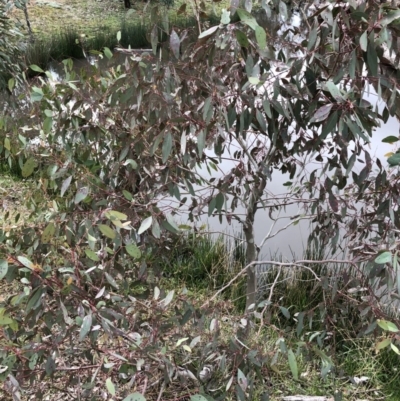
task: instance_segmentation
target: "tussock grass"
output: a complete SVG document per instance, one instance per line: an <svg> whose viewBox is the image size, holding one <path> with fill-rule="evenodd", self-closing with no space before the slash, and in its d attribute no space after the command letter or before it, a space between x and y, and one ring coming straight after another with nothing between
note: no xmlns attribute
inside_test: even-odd
<svg viewBox="0 0 400 401"><path fill-rule="evenodd" d="M182 236L177 239L171 248L171 253L165 256L160 264L160 268L165 278L179 285L185 285L190 291L197 292L205 292L216 291L223 286L241 270L244 264L244 249L243 244L240 240L234 241L227 240L222 236L215 238L207 234L201 233L190 233ZM223 299L227 299L231 300L237 309L243 311L245 304L245 279L243 276L233 284L231 288L227 289L223 295Z"/></svg>

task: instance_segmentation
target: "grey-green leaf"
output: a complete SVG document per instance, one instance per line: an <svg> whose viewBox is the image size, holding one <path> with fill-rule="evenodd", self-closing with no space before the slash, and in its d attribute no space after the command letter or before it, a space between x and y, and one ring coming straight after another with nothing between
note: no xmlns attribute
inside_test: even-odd
<svg viewBox="0 0 400 401"><path fill-rule="evenodd" d="M61 188L61 196L62 198L69 187L72 180L72 176L69 176L68 178L63 181Z"/></svg>
<svg viewBox="0 0 400 401"><path fill-rule="evenodd" d="M365 52L367 51L368 44L368 40L367 31L365 31L361 36L359 41L361 49Z"/></svg>
<svg viewBox="0 0 400 401"><path fill-rule="evenodd" d="M247 11L242 9L238 9L237 12L238 15L242 22L247 25L254 30L256 30L257 26L259 26L254 17L254 16Z"/></svg>
<svg viewBox="0 0 400 401"><path fill-rule="evenodd" d="M205 145L205 134L204 130L201 130L197 137L197 144L199 155L199 157L202 157L203 152Z"/></svg>
<svg viewBox="0 0 400 401"><path fill-rule="evenodd" d="M146 231L151 227L152 223L152 216L150 216L148 217L142 221L141 225L138 231L138 233L139 235Z"/></svg>
<svg viewBox="0 0 400 401"><path fill-rule="evenodd" d="M216 32L218 30L219 26L218 25L213 27L212 27L207 30L203 32L199 35L199 39L201 39L210 36Z"/></svg>
<svg viewBox="0 0 400 401"><path fill-rule="evenodd" d="M106 381L106 387L109 393L113 396L117 395L116 394L116 390L114 385L111 379L112 378L107 378Z"/></svg>
<svg viewBox="0 0 400 401"><path fill-rule="evenodd" d="M316 111L314 115L311 119L310 122L320 122L324 120L328 117L333 106L333 104L328 104L323 106Z"/></svg>
<svg viewBox="0 0 400 401"><path fill-rule="evenodd" d="M180 39L177 33L173 30L172 31L170 37L170 46L174 55L177 59L179 59L180 53Z"/></svg>
<svg viewBox="0 0 400 401"><path fill-rule="evenodd" d="M79 188L75 196L74 203L77 204L79 203L86 198L89 192L89 188L87 187L81 187L83 188Z"/></svg>
<svg viewBox="0 0 400 401"><path fill-rule="evenodd" d="M390 166L396 166L400 164L400 153L397 153L387 159L388 162Z"/></svg>
<svg viewBox="0 0 400 401"><path fill-rule="evenodd" d="M0 260L0 280L3 279L6 275L8 271L8 264L7 260Z"/></svg>
<svg viewBox="0 0 400 401"><path fill-rule="evenodd" d="M141 256L141 252L137 245L135 244L130 244L126 246L126 250L129 255L136 259L139 259Z"/></svg>
<svg viewBox="0 0 400 401"><path fill-rule="evenodd" d="M168 159L170 155L172 147L172 135L169 131L164 138L164 140L162 148L162 162L165 163Z"/></svg>
<svg viewBox="0 0 400 401"><path fill-rule="evenodd" d="M104 51L103 51L105 56L109 59L111 59L113 57L113 53L111 51L108 47L104 47Z"/></svg>
<svg viewBox="0 0 400 401"><path fill-rule="evenodd" d="M255 30L255 34L258 45L260 48L260 49L264 50L266 48L267 44L267 40L265 29L259 26L257 26Z"/></svg>
<svg viewBox="0 0 400 401"><path fill-rule="evenodd" d="M84 317L80 331L79 336L79 341L82 341L87 335L90 331L92 324L92 316L93 315L89 314Z"/></svg>
<svg viewBox="0 0 400 401"><path fill-rule="evenodd" d="M391 263L392 261L392 253L387 251L378 255L375 259L375 263L380 264Z"/></svg>
<svg viewBox="0 0 400 401"><path fill-rule="evenodd" d="M47 375L48 376L52 376L54 373L56 369L56 364L54 360L50 355L47 359L45 366L45 371Z"/></svg>
<svg viewBox="0 0 400 401"><path fill-rule="evenodd" d="M229 11L228 11L225 9L222 10L221 19L221 23L226 25L230 23L231 19L230 20L230 15Z"/></svg>
<svg viewBox="0 0 400 401"><path fill-rule="evenodd" d="M298 380L298 367L295 355L291 349L289 349L288 352L288 358L290 369L295 380Z"/></svg>
<svg viewBox="0 0 400 401"><path fill-rule="evenodd" d="M29 177L33 172L37 164L34 158L29 158L25 163L22 168L21 175L25 178Z"/></svg>

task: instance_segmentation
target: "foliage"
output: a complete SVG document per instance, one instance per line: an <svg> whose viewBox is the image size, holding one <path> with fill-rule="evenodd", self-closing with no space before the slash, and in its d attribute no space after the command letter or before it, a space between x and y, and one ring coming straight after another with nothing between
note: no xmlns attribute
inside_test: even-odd
<svg viewBox="0 0 400 401"><path fill-rule="evenodd" d="M265 373L285 362L296 382L301 380L302 359L313 358L319 362L323 379L335 373L330 331L320 327L328 322L331 330L343 327L336 322L353 323L359 337L373 333L377 338L376 353L389 348L398 353L397 335L399 324L395 315L382 304L400 296L398 274L399 192L396 153L390 156L388 168L379 160L372 161L366 145L379 123L396 114L397 82L380 73L388 61L384 50L395 50L391 25L398 19L399 12L374 3L334 3L307 11L299 32L287 26L291 13L285 2L262 3L265 12L283 32L265 31L251 13L251 1L242 10L232 1L231 10L222 12L221 24L202 30L200 10L195 11L201 33L194 41L190 29L171 28L167 15L150 30L152 53L129 54L119 66L110 48L104 48L102 57L111 60L108 69L94 65L91 74L74 72L72 60L64 60L64 76L60 82L35 64L30 69L42 74L30 87L31 119L17 137L4 139L2 154L10 164L18 162L23 178L31 178L43 192L43 200L28 199L34 221L25 226L4 228L0 233L0 278L18 284L18 293L9 297L0 311L0 323L4 328L1 364L17 391L25 376L37 384L44 375L55 380L79 358L83 386L71 377L69 383L85 396L98 397L99 383L111 396L129 397L121 385L134 382L139 392L150 393L158 382L160 395L177 380L192 380L182 397L223 399L234 393L239 400L255 399L259 388L266 392ZM174 292L161 293L155 273L171 246L171 238L187 227L176 224L177 217L195 221L204 214L242 225L246 247L245 266L233 279L247 273L246 314L228 335L220 328L218 319L209 315L213 297L201 305L191 305L183 293L171 308ZM292 317L290 307L274 294L281 273L275 275L265 300L258 304L255 265L259 262L253 227L258 209L268 209L274 223L289 204L298 204L300 213L289 217L288 226L307 218L314 224L310 242L317 248L337 248L342 228L349 240L349 260L296 260L292 262L270 261L271 265L310 272L319 295L314 304L305 305ZM288 320L290 333L295 323L298 342L291 342L279 328L272 358L262 351L263 331L279 313ZM362 98L372 86L387 104L382 114ZM273 194L269 187L275 173L288 175L285 194ZM317 271L314 266L330 262L347 265L338 278L331 279L329 269ZM153 371L154 362L163 374L148 387L147 372ZM201 384L205 363L214 362L205 383ZM233 164L230 170L218 175L226 158ZM275 235L274 224L259 246ZM159 9L154 5L153 22L158 22ZM359 174L354 167L356 161L364 165ZM34 398L41 399L44 393L40 387ZM28 139L40 138L35 147ZM248 340L255 331L257 342Z"/></svg>

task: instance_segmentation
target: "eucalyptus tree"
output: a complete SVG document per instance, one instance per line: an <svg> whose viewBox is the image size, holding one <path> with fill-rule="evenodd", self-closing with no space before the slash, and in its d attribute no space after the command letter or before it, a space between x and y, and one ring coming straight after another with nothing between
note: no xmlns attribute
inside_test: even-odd
<svg viewBox="0 0 400 401"><path fill-rule="evenodd" d="M75 74L71 60L64 61L65 74L61 82L35 65L30 68L42 74L31 87L32 112L29 126L21 127L21 135L5 140L3 153L9 162L17 161L24 177L31 177L44 196L40 202L35 197L28 201L32 212L29 226L19 229L11 227L1 233L1 277L11 281L18 276L26 286L1 313L6 335L13 347L1 354L3 366L22 372L30 368L32 379L43 370L49 377L56 373L56 358L67 359L58 346L65 343L70 353L93 362L105 336L118 336L147 356L158 330L145 332L149 340L144 348L126 333L140 324L131 315L133 294L131 284L144 285L151 263L157 264L157 252L168 252L168 233L181 231L174 218L182 209L192 221L205 213L242 224L246 242L247 309L254 307L256 290L255 271L258 255L253 226L259 209L268 209L272 217L291 203L299 205L300 210L291 223L307 218L313 222L312 240L324 247L337 244L342 228L352 240L350 264L361 272L360 261L368 261L372 267L368 279L383 276L388 283L398 267L396 246L399 231L397 169L400 153L394 153L387 161L372 160L366 146L379 122L396 113L397 86L381 73L389 52L397 51L391 28L400 15L399 10L371 2L326 3L304 13L301 30L290 24L291 12L284 1L261 2L262 12L280 23L278 31L260 26L253 14L251 1L241 10L233 0L230 10L222 10L220 23L199 33L189 29L178 33L164 20L162 30L169 33L169 42L158 43L161 29L155 24L151 32L152 54L119 49L126 57L122 60L106 48L103 56L111 61L109 66ZM373 292L366 304L367 322L376 325L376 317L385 317ZM268 189L276 173L288 174L287 192L278 197ZM234 166L220 179L206 177L198 168L218 170L223 158L229 158ZM372 85L387 104L382 113L363 98ZM159 206L166 195L177 198L178 208ZM169 361L160 356L168 378L171 373ZM394 332L393 325L381 319L381 328ZM357 160L365 165L358 175L353 168ZM162 310L151 324L159 324L165 317ZM39 140L35 147L28 141L33 132ZM151 14L154 22L160 9L155 4ZM208 189L207 196L198 196L198 187ZM74 344L77 332L83 347L77 349ZM169 295L157 305L166 306L171 300ZM389 136L385 141L395 143L399 137ZM176 324L174 316L163 328ZM265 242L274 232L265 234ZM60 330L52 329L55 321ZM116 392L107 384L110 393Z"/></svg>

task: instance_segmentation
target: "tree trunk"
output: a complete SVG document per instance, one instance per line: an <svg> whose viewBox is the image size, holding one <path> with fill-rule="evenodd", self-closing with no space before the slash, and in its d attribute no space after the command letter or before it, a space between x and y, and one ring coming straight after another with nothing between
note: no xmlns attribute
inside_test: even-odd
<svg viewBox="0 0 400 401"><path fill-rule="evenodd" d="M246 212L246 218L243 229L246 241L246 265L251 263L257 261L259 251L255 242L254 225L254 221L258 203L263 194L266 184L265 178L258 178L253 185L252 191L248 200ZM256 265L249 267L247 271L246 305L246 312L251 305L255 304L257 295Z"/></svg>
<svg viewBox="0 0 400 401"><path fill-rule="evenodd" d="M25 4L23 8L23 10L27 26L28 32L32 41L34 40L33 31L32 31L30 22L27 8L27 4Z"/></svg>
<svg viewBox="0 0 400 401"><path fill-rule="evenodd" d="M246 222L243 229L246 240L246 265L247 265L257 260L257 251L254 236L254 213L250 212L248 207ZM250 266L247 271L246 301L246 312L250 306L256 302L257 283L256 280L256 266Z"/></svg>

